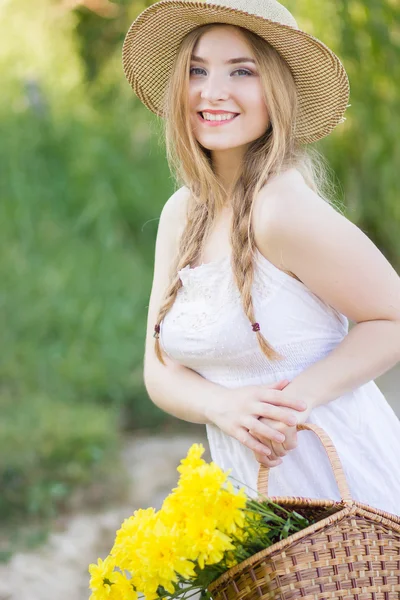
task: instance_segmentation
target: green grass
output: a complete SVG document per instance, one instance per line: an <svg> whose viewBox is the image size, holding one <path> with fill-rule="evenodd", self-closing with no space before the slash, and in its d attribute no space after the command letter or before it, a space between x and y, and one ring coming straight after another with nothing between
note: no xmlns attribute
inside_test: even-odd
<svg viewBox="0 0 400 600"><path fill-rule="evenodd" d="M149 401L144 388L142 373L147 307L151 284L154 243L159 212L172 189L162 152L155 144L151 147L147 126L141 133L141 144L136 144L127 131L123 121L117 123L114 117L103 121L95 110L90 118L58 120L49 112L39 116L32 110L13 113L4 108L0 116L0 162L2 173L0 213L0 308L3 345L0 378L2 416L0 428L0 519L4 522L19 515L32 519L52 517L65 507L74 490L102 477L113 480L111 456L117 460L118 432L162 423L167 417ZM132 120L139 114L148 119L133 102L130 106Z"/></svg>

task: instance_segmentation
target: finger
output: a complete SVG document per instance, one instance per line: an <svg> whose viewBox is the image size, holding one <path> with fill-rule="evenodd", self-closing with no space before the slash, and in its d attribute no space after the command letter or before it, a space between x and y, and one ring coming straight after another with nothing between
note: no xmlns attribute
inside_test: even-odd
<svg viewBox="0 0 400 600"><path fill-rule="evenodd" d="M253 451L265 456L269 456L271 453L271 449L260 441L260 440L253 436L249 431L244 428L240 428L235 437L241 443L249 448Z"/></svg>
<svg viewBox="0 0 400 600"><path fill-rule="evenodd" d="M287 450L284 444L285 443L279 443L272 441L268 442L268 444L271 450L271 454L267 457L271 460L282 458L286 455L288 451ZM264 439L260 437L261 438L259 438L261 442L265 443Z"/></svg>
<svg viewBox="0 0 400 600"><path fill-rule="evenodd" d="M275 429L270 425L259 420L253 417L249 422L248 429L253 436L259 438L264 438L267 440L276 441L282 444L285 440L285 435L281 432Z"/></svg>
<svg viewBox="0 0 400 600"><path fill-rule="evenodd" d="M278 444L274 442L273 441L271 445L272 447L272 454L267 458L283 458L287 453L287 451L284 445L285 444Z"/></svg>
<svg viewBox="0 0 400 600"><path fill-rule="evenodd" d="M272 389L282 390L289 384L289 380L288 379L284 379L269 386L271 390Z"/></svg>
<svg viewBox="0 0 400 600"><path fill-rule="evenodd" d="M273 421L270 425L283 433L287 437L283 443L278 443L274 441L268 441L268 444L272 451L271 455L269 457L272 461L272 459L285 456L287 453L297 445L297 432L296 428L289 428L276 422L275 426ZM260 437L260 442L266 443L266 440ZM266 423L264 419L260 419L262 423ZM268 425L269 424L267 419L266 421Z"/></svg>
<svg viewBox="0 0 400 600"><path fill-rule="evenodd" d="M268 445L271 450L271 454L267 457L271 460L275 459L282 458L288 453L288 450L285 443L282 444L271 441L269 441ZM260 437L261 438L259 438L262 443L266 443L267 441Z"/></svg>
<svg viewBox="0 0 400 600"><path fill-rule="evenodd" d="M261 402L258 407L254 407L254 411L257 415L259 417L270 419L284 423L289 426L297 425L298 421L298 417L295 410L284 407L281 407Z"/></svg>
<svg viewBox="0 0 400 600"><path fill-rule="evenodd" d="M272 460L268 457L263 456L255 453L255 456L258 462L264 466L270 468L277 466L283 462L281 458L273 460Z"/></svg>
<svg viewBox="0 0 400 600"><path fill-rule="evenodd" d="M296 448L298 444L297 431L294 427L290 432L287 432L285 441L282 445L287 451L288 452Z"/></svg>
<svg viewBox="0 0 400 600"><path fill-rule="evenodd" d="M268 460L274 462L272 461L276 461L280 460L281 457L276 456L273 452L272 452L270 456L268 456Z"/></svg>
<svg viewBox="0 0 400 600"><path fill-rule="evenodd" d="M307 404L304 400L285 397L285 395L281 393L283 391L277 389L271 388L267 388L267 394L265 394L265 386L258 386L260 389L260 401L271 404L277 406L284 406L301 412L307 409Z"/></svg>

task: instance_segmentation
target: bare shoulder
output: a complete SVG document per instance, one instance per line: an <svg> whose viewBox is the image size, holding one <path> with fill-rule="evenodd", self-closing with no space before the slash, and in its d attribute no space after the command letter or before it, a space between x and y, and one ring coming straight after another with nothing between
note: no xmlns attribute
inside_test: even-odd
<svg viewBox="0 0 400 600"><path fill-rule="evenodd" d="M308 186L298 171L290 170L267 185L259 202L258 244L260 248L274 256L278 267L293 274L319 297L355 322L377 319L400 319L400 278L381 252L361 229L334 208Z"/></svg>
<svg viewBox="0 0 400 600"><path fill-rule="evenodd" d="M299 230L307 230L312 236L317 226L321 226L319 219L323 214L323 221L325 226L330 219L345 218L337 212L335 208L328 203L309 187L300 171L296 168L292 168L272 178L264 187L257 198L255 207L257 228L256 235L256 242L262 253L278 267L299 278L291 269L289 264L284 262L283 257L285 253L285 241L289 240L294 241Z"/></svg>
<svg viewBox="0 0 400 600"><path fill-rule="evenodd" d="M298 214L308 209L322 209L327 208L327 212L338 212L315 192L309 186L306 182L301 172L296 168L291 168L283 173L273 177L261 191L259 200L261 215L266 224L272 226L285 226L289 219L295 219Z"/></svg>
<svg viewBox="0 0 400 600"><path fill-rule="evenodd" d="M158 229L156 247L162 248L161 254L168 253L171 263L178 249L179 241L185 226L187 211L191 195L189 190L185 185L176 191L168 198L163 207L160 215Z"/></svg>
<svg viewBox="0 0 400 600"><path fill-rule="evenodd" d="M177 224L183 226L185 222L190 198L190 190L186 186L182 186L170 196L164 205L160 217L166 224L170 224L172 227L176 227Z"/></svg>
<svg viewBox="0 0 400 600"><path fill-rule="evenodd" d="M260 191L254 203L253 214L253 223L256 246L265 257L278 268L297 279L299 278L283 264L282 257L282 246L279 233L279 222L284 219L284 215L288 208L284 208L282 201L283 196L290 201L290 198L296 195L296 187L299 187L305 183L301 174L297 169L292 168L278 175L270 177L268 181Z"/></svg>

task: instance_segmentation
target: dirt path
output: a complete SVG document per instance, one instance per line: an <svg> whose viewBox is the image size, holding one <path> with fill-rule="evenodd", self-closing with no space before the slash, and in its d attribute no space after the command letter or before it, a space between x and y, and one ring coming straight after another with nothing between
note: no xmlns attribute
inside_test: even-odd
<svg viewBox="0 0 400 600"><path fill-rule="evenodd" d="M124 519L133 513L136 508L152 506L159 508L164 498L176 484L179 476L176 468L192 443L201 442L206 446L205 433L202 428L193 427L193 434L184 434L152 437L137 434L134 439L127 441L122 458L131 480L130 501L126 506L113 507L101 513L82 513L68 519L65 528L59 532L53 532L44 546L34 552L16 554L9 563L0 566L0 600L88 600L90 593L88 589L89 576L87 570L88 565L107 555L113 543L116 531ZM209 460L208 452L204 459Z"/></svg>
<svg viewBox="0 0 400 600"><path fill-rule="evenodd" d="M202 442L207 447L204 428L193 426L193 433L163 436L153 436L135 435L135 439L127 440L122 457L131 481L128 505L113 507L99 514L81 513L68 519L62 531L52 533L47 543L38 551L26 553L17 553L8 564L0 565L0 600L89 600L87 565L92 562L96 562L98 557L104 558L108 553L113 542L115 533L123 520L137 508L152 506L159 508L163 499L177 482L178 476L176 469L180 460L193 442ZM400 366L376 381L400 418ZM210 458L208 452L205 456L206 460Z"/></svg>

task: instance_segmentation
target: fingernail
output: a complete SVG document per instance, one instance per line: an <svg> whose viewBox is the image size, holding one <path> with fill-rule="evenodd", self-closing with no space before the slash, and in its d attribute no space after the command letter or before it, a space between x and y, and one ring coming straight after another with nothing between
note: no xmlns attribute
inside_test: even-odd
<svg viewBox="0 0 400 600"><path fill-rule="evenodd" d="M280 442L286 441L284 440L286 439L284 434L276 434L275 439Z"/></svg>

